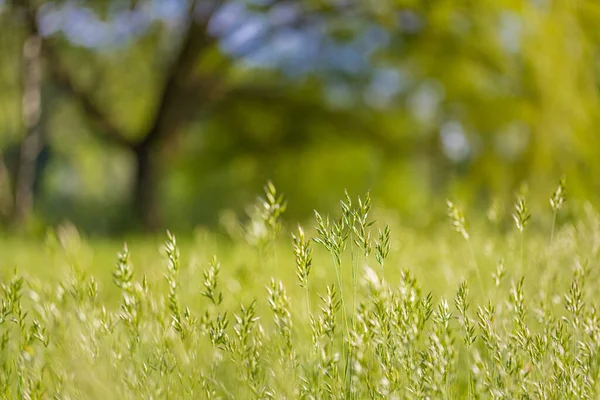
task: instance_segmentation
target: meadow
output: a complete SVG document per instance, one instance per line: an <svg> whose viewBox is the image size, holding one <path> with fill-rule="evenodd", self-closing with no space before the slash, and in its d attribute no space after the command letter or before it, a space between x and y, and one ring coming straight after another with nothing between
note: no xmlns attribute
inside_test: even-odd
<svg viewBox="0 0 600 400"><path fill-rule="evenodd" d="M232 227L229 237L200 229L194 236L176 240L176 233L128 240L127 244L113 240L87 240L68 224L51 231L44 241L4 236L0 241L0 278L3 286L0 313L0 392L3 398L128 398L188 398L227 399L271 398L348 399L379 398L414 399L530 399L599 398L600 324L596 311L600 233L600 214L588 203L566 203L564 182L560 183L543 212L530 212L526 197L518 197L506 216L491 211L472 220L451 201L447 201L447 220L434 230L421 231L403 226L397 218L372 206L369 194L359 197L343 196L337 214L328 216L315 212L315 219L299 227L282 224L285 202L270 184L247 222ZM573 218L559 218L567 207Z"/></svg>

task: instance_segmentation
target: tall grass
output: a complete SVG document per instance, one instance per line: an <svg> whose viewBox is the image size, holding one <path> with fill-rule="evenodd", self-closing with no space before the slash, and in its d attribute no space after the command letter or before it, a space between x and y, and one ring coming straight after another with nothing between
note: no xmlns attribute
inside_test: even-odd
<svg viewBox="0 0 600 400"><path fill-rule="evenodd" d="M486 398L597 399L600 368L600 322L596 307L597 264L600 245L600 216L588 205L582 219L570 225L556 226L557 215L564 203L564 181L551 199L552 211L547 217L532 215L522 197L517 202L514 215L516 227L503 234L489 229L470 230L463 213L452 201L447 203L450 222L428 237L398 226L396 221L373 222L370 195L353 199L347 193L337 215L325 216L315 211L315 226L287 232L280 219L286 204L270 183L247 228L237 240L214 246L214 235L185 251L174 235L168 232L161 250L154 256L140 244L125 245L115 258L111 273L106 264L90 268L91 248L72 231L58 233L36 265L24 264L3 279L0 311L0 392L3 398L275 398L348 399L381 398L435 399ZM529 219L552 219L552 230L549 234L533 227L522 234ZM35 271L55 267L52 279L39 279ZM96 250L96 257L105 257L105 250ZM462 242L457 242L452 228L460 234ZM218 258L207 252L220 249ZM145 257L136 258L136 246Z"/></svg>

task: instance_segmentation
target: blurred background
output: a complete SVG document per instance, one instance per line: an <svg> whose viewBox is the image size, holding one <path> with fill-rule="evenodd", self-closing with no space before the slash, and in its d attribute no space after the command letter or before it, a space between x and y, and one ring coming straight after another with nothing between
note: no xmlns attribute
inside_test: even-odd
<svg viewBox="0 0 600 400"><path fill-rule="evenodd" d="M34 231L69 220L89 234L105 235L170 228L184 230L197 226L216 227L243 212L269 178L287 196L289 219L302 219L319 210L336 208L345 188L352 194L370 190L378 205L394 211L410 224L426 225L436 218L427 210L443 210L445 197L457 198L472 209L486 211L491 203L511 205L515 192L524 183L545 202L561 176L566 175L570 194L598 203L600 191L600 3L596 0L127 0L0 0L0 228Z"/></svg>

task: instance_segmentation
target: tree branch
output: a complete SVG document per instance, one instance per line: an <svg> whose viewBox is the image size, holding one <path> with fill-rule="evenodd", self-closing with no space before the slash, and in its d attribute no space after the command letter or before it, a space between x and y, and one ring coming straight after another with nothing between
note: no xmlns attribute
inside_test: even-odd
<svg viewBox="0 0 600 400"><path fill-rule="evenodd" d="M193 0L190 6L188 26L183 38L179 51L173 62L167 70L165 81L158 97L159 98L154 117L148 129L147 134L141 141L137 143L135 147L151 147L178 128L184 121L177 118L181 115L177 111L177 101L182 94L191 92L187 86L192 77L196 62L205 50L217 42L217 38L210 36L208 32L208 25L212 16L218 7L219 2L215 2L212 8L201 21L196 21L194 17L195 7L200 3Z"/></svg>
<svg viewBox="0 0 600 400"><path fill-rule="evenodd" d="M59 63L58 58L52 49L46 43L45 50L45 54L49 72L56 83L80 105L85 114L93 125L100 131L105 139L124 147L133 147L133 142L125 136L123 132L98 106L92 97L90 93L77 86L67 69Z"/></svg>
<svg viewBox="0 0 600 400"><path fill-rule="evenodd" d="M124 135L122 130L98 107L91 94L77 86L67 68L61 62L51 40L48 40L43 36L39 34L39 30L37 16L37 7L30 6L25 14L28 24L33 32L41 38L42 42L42 51L45 59L48 72L55 82L80 104L83 110L92 123L103 133L103 137L122 146L128 147L132 147L132 142Z"/></svg>

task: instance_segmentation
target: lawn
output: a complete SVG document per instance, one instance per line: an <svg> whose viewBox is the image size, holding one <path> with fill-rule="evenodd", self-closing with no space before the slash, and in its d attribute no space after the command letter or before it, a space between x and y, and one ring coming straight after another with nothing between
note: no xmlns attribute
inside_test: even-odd
<svg viewBox="0 0 600 400"><path fill-rule="evenodd" d="M572 204L572 219L555 223L563 211L564 191L556 190L545 213L530 213L525 198L518 200L509 215L471 220L454 204L448 203L448 220L427 231L404 227L399 219L372 207L369 197L343 199L339 212L329 217L318 214L301 229L280 223L285 206L272 187L244 227L228 235L199 229L195 235L176 239L177 233L119 241L84 238L68 224L50 232L45 240L3 237L0 241L0 278L3 288L0 316L0 362L4 372L0 378L2 398L404 398L598 398L600 323L596 314L600 216L590 205Z"/></svg>

